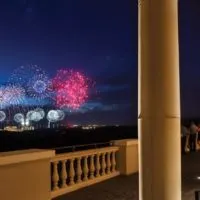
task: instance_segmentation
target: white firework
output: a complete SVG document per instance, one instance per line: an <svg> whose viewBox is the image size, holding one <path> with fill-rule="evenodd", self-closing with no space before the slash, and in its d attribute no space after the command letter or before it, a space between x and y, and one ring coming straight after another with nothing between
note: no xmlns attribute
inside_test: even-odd
<svg viewBox="0 0 200 200"><path fill-rule="evenodd" d="M40 113L42 120L45 116L45 111L41 108L36 108L35 111L39 113Z"/></svg>
<svg viewBox="0 0 200 200"><path fill-rule="evenodd" d="M0 111L0 122L2 122L6 119L6 115L4 111Z"/></svg>
<svg viewBox="0 0 200 200"><path fill-rule="evenodd" d="M32 110L28 111L28 113L26 114L26 118L30 120L31 122L32 120L32 116L34 112L34 110Z"/></svg>
<svg viewBox="0 0 200 200"><path fill-rule="evenodd" d="M18 113L14 115L14 121L18 123L22 123L20 124L24 123L25 119L24 115L22 113Z"/></svg>
<svg viewBox="0 0 200 200"><path fill-rule="evenodd" d="M65 118L65 114L64 111L60 110L57 110L59 117L59 121L63 120Z"/></svg>
<svg viewBox="0 0 200 200"><path fill-rule="evenodd" d="M37 122L43 119L45 115L45 113L43 109L39 108L37 108L37 109L29 111L26 116L30 121L34 121Z"/></svg>
<svg viewBox="0 0 200 200"><path fill-rule="evenodd" d="M21 87L20 87L13 85L10 85L6 86L0 86L0 108L5 108L11 106L23 104L23 103L25 99L25 90Z"/></svg>
<svg viewBox="0 0 200 200"><path fill-rule="evenodd" d="M47 114L47 118L49 122L57 122L63 120L65 115L63 111L59 110L50 110Z"/></svg>

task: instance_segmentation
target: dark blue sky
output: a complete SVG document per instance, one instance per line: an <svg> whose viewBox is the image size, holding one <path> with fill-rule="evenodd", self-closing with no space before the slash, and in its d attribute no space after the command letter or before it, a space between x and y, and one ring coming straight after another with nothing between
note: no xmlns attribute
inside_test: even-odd
<svg viewBox="0 0 200 200"><path fill-rule="evenodd" d="M68 117L71 122L89 123L124 124L135 124L137 116L137 1L124 0L38 0L2 0L0 6L0 76L1 82L6 81L14 69L20 66L32 63L44 68L52 77L58 68L68 67L82 70L87 75L96 81L96 87L99 92L98 95L92 95L89 101L81 111L83 113L71 114ZM200 100L200 88L199 77L200 73L199 62L200 52L198 51L200 44L200 28L199 24L200 10L200 0L180 0L180 50L181 78L182 112L185 117L200 116L200 108L198 108Z"/></svg>

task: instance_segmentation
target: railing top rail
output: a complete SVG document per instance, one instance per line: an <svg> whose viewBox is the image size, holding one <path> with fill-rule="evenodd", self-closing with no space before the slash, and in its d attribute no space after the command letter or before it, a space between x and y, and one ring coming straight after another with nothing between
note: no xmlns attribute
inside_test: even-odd
<svg viewBox="0 0 200 200"><path fill-rule="evenodd" d="M56 147L52 149L54 150L61 150L74 148L89 147L93 146L106 145L111 145L112 147L112 142L111 141L109 142L95 143L84 144L80 145L74 145L68 146Z"/></svg>
<svg viewBox="0 0 200 200"><path fill-rule="evenodd" d="M86 150L73 152L65 153L56 155L56 156L51 159L51 162L54 162L64 160L72 159L88 156L99 154L111 152L115 152L119 150L119 147L113 146L112 147L108 147L95 149Z"/></svg>

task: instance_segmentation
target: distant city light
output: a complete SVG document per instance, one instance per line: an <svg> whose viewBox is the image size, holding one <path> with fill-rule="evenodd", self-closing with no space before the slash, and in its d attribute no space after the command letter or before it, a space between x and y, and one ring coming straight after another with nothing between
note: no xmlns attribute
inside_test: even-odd
<svg viewBox="0 0 200 200"><path fill-rule="evenodd" d="M26 126L29 126L30 122L29 124L29 120L26 120L25 123Z"/></svg>

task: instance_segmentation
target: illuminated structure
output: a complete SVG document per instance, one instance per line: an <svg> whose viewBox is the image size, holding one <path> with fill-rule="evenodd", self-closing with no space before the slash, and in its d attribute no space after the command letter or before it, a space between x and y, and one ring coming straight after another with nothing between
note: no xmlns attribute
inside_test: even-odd
<svg viewBox="0 0 200 200"><path fill-rule="evenodd" d="M180 103L179 70L179 58L178 35L178 0L143 0L139 2L139 48L138 52L139 56L138 83L138 118L139 142L140 190L140 200L181 200L181 168L180 133Z"/></svg>
<svg viewBox="0 0 200 200"><path fill-rule="evenodd" d="M18 129L18 127L16 126L6 126L4 129L4 131L13 132L21 132L22 130L23 129Z"/></svg>

